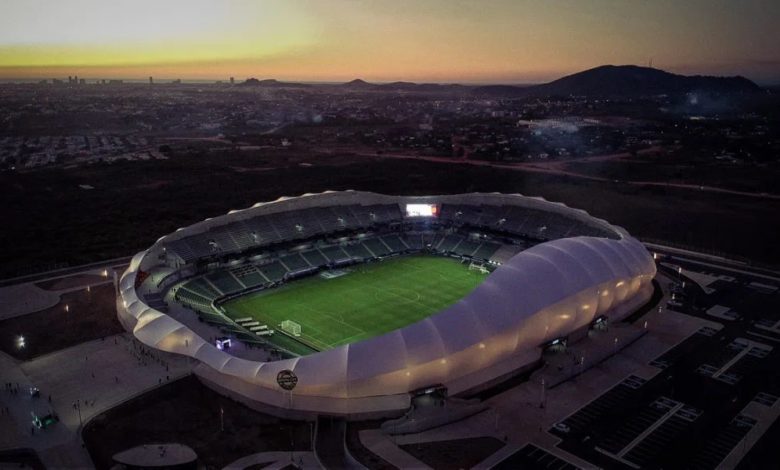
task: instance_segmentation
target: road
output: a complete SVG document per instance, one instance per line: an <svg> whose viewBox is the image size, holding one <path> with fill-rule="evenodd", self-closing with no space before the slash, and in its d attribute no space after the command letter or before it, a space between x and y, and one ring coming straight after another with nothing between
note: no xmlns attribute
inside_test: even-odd
<svg viewBox="0 0 780 470"><path fill-rule="evenodd" d="M404 159L442 163L494 168L513 171L544 173L589 180L639 186L655 186L660 187L692 190L715 193L743 196L763 199L780 200L780 194L761 193L742 191L719 187L661 181L654 181L618 180L581 173L565 169L565 165L570 162L588 162L617 160L633 156L628 153L624 153L558 160L545 162L523 163L517 163L513 164L449 157L424 156L392 153L377 154L373 152L358 151L353 153L360 156L387 159ZM649 148L638 152L637 154L650 153L659 149ZM327 153L334 153L330 149Z"/></svg>

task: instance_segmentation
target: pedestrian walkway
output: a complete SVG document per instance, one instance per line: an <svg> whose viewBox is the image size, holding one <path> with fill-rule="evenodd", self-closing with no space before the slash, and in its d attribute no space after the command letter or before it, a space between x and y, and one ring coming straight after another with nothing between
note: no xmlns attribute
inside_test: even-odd
<svg viewBox="0 0 780 470"><path fill-rule="evenodd" d="M260 466L265 470L276 470L284 468L292 463L296 465L300 468L309 469L318 469L323 468L316 458L314 452L308 451L297 451L293 452L262 452L243 457L224 467L224 470L242 470L255 465Z"/></svg>
<svg viewBox="0 0 780 470"><path fill-rule="evenodd" d="M411 468L418 469L431 469L427 465L405 452L392 441L391 438L382 431L377 429L363 430L358 435L362 444L372 452L398 468L403 469Z"/></svg>
<svg viewBox="0 0 780 470"><path fill-rule="evenodd" d="M4 448L33 448L48 468L91 468L92 464L80 438L81 425L97 415L152 388L190 373L191 361L187 358L147 348L125 333L98 340L91 341L21 363L0 352L0 384L11 383L18 392L11 393L0 387L0 406L8 406L10 416L0 415L0 421L9 421L3 428L11 432L0 432L0 445ZM44 430L33 429L30 417L31 410L40 413L54 412L59 418L59 422ZM29 392L31 386L40 389L40 396L34 399Z"/></svg>

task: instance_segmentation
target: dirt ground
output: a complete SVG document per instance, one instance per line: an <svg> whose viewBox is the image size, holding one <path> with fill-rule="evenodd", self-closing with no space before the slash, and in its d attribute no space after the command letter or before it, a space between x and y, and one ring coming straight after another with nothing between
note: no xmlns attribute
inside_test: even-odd
<svg viewBox="0 0 780 470"><path fill-rule="evenodd" d="M27 360L88 341L120 333L124 331L116 316L115 295L113 285L109 284L91 288L89 292L82 290L63 295L59 304L45 310L0 321L0 350L18 359ZM18 340L20 336L24 337L24 348L18 348ZM67 304L68 311L64 310Z"/></svg>
<svg viewBox="0 0 780 470"><path fill-rule="evenodd" d="M160 236L190 224L259 202L311 192L351 189L393 194L446 194L476 191L514 193L544 197L551 201L562 202L626 228L634 236L689 246L701 250L751 258L766 264L780 264L780 250L774 240L780 223L776 216L780 201L669 187L627 185L558 175L412 160L378 159L374 157L301 153L293 160L312 162L314 166L289 165L291 157L264 156L259 160L242 152L206 153L160 161L119 163L81 168L70 171L50 170L21 174L0 174L0 215L7 224L0 233L1 245L15 248L0 253L0 276L13 277L55 264L73 265L126 256L152 245ZM165 182L158 190L143 189L145 184ZM85 183L96 185L94 190L86 192L78 187ZM645 179L636 173L631 179ZM34 226L36 237L29 236Z"/></svg>
<svg viewBox="0 0 780 470"><path fill-rule="evenodd" d="M87 424L83 432L83 439L98 470L112 467L112 456L120 451L145 444L166 443L182 443L192 448L198 456L200 464L206 469L220 468L242 457L255 453L269 451L311 450L310 426L307 422L282 420L250 409L241 404L222 396L202 385L194 376L188 376L147 393L98 416ZM220 410L224 410L224 431L220 430Z"/></svg>
<svg viewBox="0 0 780 470"><path fill-rule="evenodd" d="M55 291L73 288L75 287L95 284L108 281L110 280L102 276L91 274L82 274L78 275L70 276L35 283L36 286L46 290Z"/></svg>
<svg viewBox="0 0 780 470"><path fill-rule="evenodd" d="M504 446L504 442L492 437L471 438L406 445L400 446L403 450L436 470L445 470L456 468L471 468L481 462ZM458 462L457 467L452 464Z"/></svg>

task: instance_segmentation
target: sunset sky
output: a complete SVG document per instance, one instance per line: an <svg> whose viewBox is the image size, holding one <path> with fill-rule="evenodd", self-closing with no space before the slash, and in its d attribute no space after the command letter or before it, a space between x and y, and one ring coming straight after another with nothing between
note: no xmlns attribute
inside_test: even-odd
<svg viewBox="0 0 780 470"><path fill-rule="evenodd" d="M86 78L140 78L225 79L230 76L313 81L344 81L359 77L372 81L407 80L449 82L539 82L602 64L647 64L652 57L653 66L680 73L743 75L762 82L780 82L780 0L759 0L394 0L390 1L352 0L0 0L0 78L49 78L76 75Z"/></svg>

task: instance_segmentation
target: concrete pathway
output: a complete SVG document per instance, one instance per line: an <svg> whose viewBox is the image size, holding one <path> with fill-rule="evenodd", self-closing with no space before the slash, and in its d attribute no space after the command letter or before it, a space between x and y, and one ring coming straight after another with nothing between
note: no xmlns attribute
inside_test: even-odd
<svg viewBox="0 0 780 470"><path fill-rule="evenodd" d="M82 446L80 434L82 424L98 414L163 383L190 373L191 365L187 358L159 352L143 353L138 343L127 333L84 343L22 363L0 352L0 405L9 407L10 416L0 416L0 422L7 420L3 427L11 432L0 432L0 447L5 448L28 447L36 451L47 468L93 468L88 454ZM40 413L56 412L61 421L46 430L32 430L31 415L33 411ZM13 395L4 389L5 382L11 382L15 389L18 382L19 392ZM32 398L29 393L30 386L40 388L40 398Z"/></svg>
<svg viewBox="0 0 780 470"><path fill-rule="evenodd" d="M318 469L323 468L312 451L297 451L295 452L265 452L253 454L239 459L224 467L224 470L242 470L253 465L270 463L270 465L263 467L266 470L274 470L283 468L292 462L300 468L309 469Z"/></svg>
<svg viewBox="0 0 780 470"><path fill-rule="evenodd" d="M49 308L58 304L60 300L60 293L46 290L38 287L32 283L26 284L13 285L5 287L0 287L0 320L11 318Z"/></svg>
<svg viewBox="0 0 780 470"><path fill-rule="evenodd" d="M390 463L400 469L428 469L432 468L405 452L392 441L391 438L382 431L377 429L363 430L359 432L360 441L372 452Z"/></svg>

